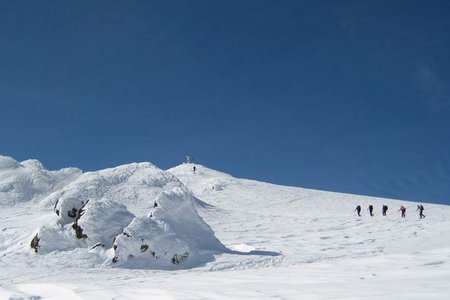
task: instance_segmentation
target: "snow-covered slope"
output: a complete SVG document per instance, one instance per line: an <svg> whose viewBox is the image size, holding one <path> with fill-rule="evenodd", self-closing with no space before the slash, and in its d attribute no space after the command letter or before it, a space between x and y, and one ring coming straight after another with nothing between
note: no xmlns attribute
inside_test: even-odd
<svg viewBox="0 0 450 300"><path fill-rule="evenodd" d="M0 155L0 205L12 205L23 202L39 200L53 192L60 189L81 175L81 170L74 168L67 168L56 171L52 171L46 170L42 164L36 160L28 160L19 162L10 157Z"/></svg>
<svg viewBox="0 0 450 300"><path fill-rule="evenodd" d="M255 249L275 251L283 254L282 261L277 257L267 259L263 264L272 265L295 265L310 262L379 255L430 250L442 248L450 248L450 232L446 228L450 228L450 207L440 205L426 204L425 219L419 220L416 203L391 199L378 198L275 185L250 180L234 178L201 165L195 165L197 171L193 172L193 164L184 164L168 170L175 175L202 200L216 207L216 210L200 210L204 218L216 231L220 239L231 248ZM401 218L399 210L401 204L407 208L407 218ZM354 211L357 205L362 205L362 216L358 217ZM387 216L382 216L381 209L384 204L389 207ZM367 209L370 204L374 206L374 217L370 217ZM243 265L259 265L252 258Z"/></svg>
<svg viewBox="0 0 450 300"><path fill-rule="evenodd" d="M0 221L0 267L8 272L0 273L0 298L26 298L105 299L117 298L132 299L152 298L160 299L362 299L449 299L450 289L450 207L424 203L426 218L420 220L416 207L418 203L281 186L233 177L200 165L184 164L164 172L149 164L137 167L124 178L115 181L117 170L104 170L79 178L61 190L43 200L41 205L28 204L4 207L4 217ZM97 221L105 219L125 219L127 224L116 238L117 252L97 247L91 250L84 246L71 246L65 251L47 251L45 255L35 254L29 247L29 240L42 223L47 228L70 227L52 212L53 202L58 199L60 213L68 210L61 203L77 203L74 199L89 200L78 223L92 240L89 245L111 235L106 231L108 222ZM174 250L167 258L181 261L181 269L170 262L159 265L152 257L165 252L159 245L167 245ZM166 178L155 185L141 182L145 178ZM401 218L399 209L402 204L407 208L406 218ZM362 217L357 216L354 210L357 205L363 206ZM369 204L376 207L372 218L366 210ZM386 217L381 215L381 205L389 205ZM195 253L199 259L190 264L191 257L184 252ZM112 257L117 257L118 264L104 263ZM73 235L73 229L57 231ZM218 240L234 251L226 251ZM94 228L105 230L105 234L94 235L99 232ZM155 236L164 242L155 241Z"/></svg>

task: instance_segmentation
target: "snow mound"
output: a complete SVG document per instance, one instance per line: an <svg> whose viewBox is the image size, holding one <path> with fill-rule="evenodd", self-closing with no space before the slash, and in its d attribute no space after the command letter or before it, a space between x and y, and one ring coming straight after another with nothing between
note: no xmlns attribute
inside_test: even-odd
<svg viewBox="0 0 450 300"><path fill-rule="evenodd" d="M193 248L213 250L224 250L223 246L214 235L209 227L198 214L194 205L196 198L184 189L179 188L175 188L170 191L163 192L157 197L155 202L157 206L152 211L150 215L155 220L160 223L160 227L164 227L166 232L173 231L179 236L185 237Z"/></svg>
<svg viewBox="0 0 450 300"><path fill-rule="evenodd" d="M89 247L101 243L105 247L110 248L115 237L122 232L123 228L129 224L134 217L134 215L130 213L124 205L107 199L96 202L88 203L85 207L85 213L80 218L77 225L83 230L83 234L87 236L86 240Z"/></svg>
<svg viewBox="0 0 450 300"><path fill-rule="evenodd" d="M19 162L10 157L0 155L0 205L12 205L29 201L40 200L57 190L62 188L69 183L77 178L81 175L81 170L74 168L66 168L56 171L49 171L37 160L27 160L23 162Z"/></svg>
<svg viewBox="0 0 450 300"><path fill-rule="evenodd" d="M173 175L160 169L149 163L134 163L109 169L83 174L64 188L52 194L41 202L46 206L54 202L55 217L51 224L42 226L33 237L30 245L38 254L45 254L55 251L69 251L78 248L86 248L87 252L102 251L102 257L119 266L145 268L170 268L183 263L184 268L201 264L211 259L213 253L228 251L226 247L215 237L214 233L198 214L195 204L201 202ZM99 261L101 265L107 261Z"/></svg>
<svg viewBox="0 0 450 300"><path fill-rule="evenodd" d="M79 210L87 201L95 202L104 198L110 199L126 205L131 212L137 215L147 214L153 206L154 199L162 192L183 185L176 177L169 173L162 170L151 164L147 163L134 163L93 172L88 172L83 174L64 188L54 193L42 201L43 205L48 206L55 205L55 210L60 211L60 218L67 222L74 220L68 214L73 209Z"/></svg>
<svg viewBox="0 0 450 300"><path fill-rule="evenodd" d="M146 258L145 264L149 265L166 266L172 264L179 264L185 261L189 258L195 264L201 263L204 259L201 252L222 252L227 251L225 247L215 236L212 230L201 218L198 214L194 205L195 201L194 197L184 189L180 188L175 188L171 190L162 193L155 199L155 206L148 217L137 217L124 229L124 233L116 238L114 245L115 255L114 262L125 262L131 258L140 257Z"/></svg>
<svg viewBox="0 0 450 300"><path fill-rule="evenodd" d="M169 263L177 264L181 263L188 259L191 249L188 244L187 240L180 239L174 232L165 230L164 223L159 223L148 217L137 217L124 229L124 233L116 238L114 245L115 257L114 255L113 262L125 263L129 265L135 265L136 261L135 258L139 258L139 264L145 266L166 266L171 264Z"/></svg>
<svg viewBox="0 0 450 300"><path fill-rule="evenodd" d="M77 212L77 214L72 223L68 223L65 219L60 218L49 224L40 227L34 236L30 245L37 253L44 254L56 251L72 250L76 248L90 248L96 245L101 245L102 248L111 247L114 237L123 231L123 229L135 216L129 212L124 205L105 199L95 202L90 202Z"/></svg>

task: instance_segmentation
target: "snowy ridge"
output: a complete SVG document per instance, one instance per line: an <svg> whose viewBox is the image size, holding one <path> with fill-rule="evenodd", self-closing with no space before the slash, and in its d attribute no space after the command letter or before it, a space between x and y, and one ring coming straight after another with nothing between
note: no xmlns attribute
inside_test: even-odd
<svg viewBox="0 0 450 300"><path fill-rule="evenodd" d="M128 205L130 210L135 214L144 214L152 208L154 199L162 192L169 189L182 186L182 184L177 178L149 163L135 163L93 172L88 172L84 173L78 178L65 187L43 199L42 204L45 206L52 206L59 200L58 207L63 210L62 206L67 205L67 209L71 209L74 205L78 210L87 200L98 200L105 198ZM61 218L66 219L67 217L64 213Z"/></svg>
<svg viewBox="0 0 450 300"><path fill-rule="evenodd" d="M36 160L28 160L19 162L10 157L0 155L0 205L11 205L31 201L38 201L55 191L60 189L81 175L81 170L74 168L67 168L56 171L50 171L45 168L42 163Z"/></svg>

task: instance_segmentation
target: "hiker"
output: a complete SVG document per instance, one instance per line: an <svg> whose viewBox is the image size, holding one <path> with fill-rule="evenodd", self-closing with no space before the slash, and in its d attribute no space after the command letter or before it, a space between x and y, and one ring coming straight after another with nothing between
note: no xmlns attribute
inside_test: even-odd
<svg viewBox="0 0 450 300"><path fill-rule="evenodd" d="M357 211L358 216L362 216L360 214L361 210L361 206L359 204L355 209L356 213Z"/></svg>
<svg viewBox="0 0 450 300"><path fill-rule="evenodd" d="M383 205L382 208L382 215L385 216L386 216L387 210L388 210L388 206L387 205Z"/></svg>
<svg viewBox="0 0 450 300"><path fill-rule="evenodd" d="M425 218L425 215L423 213L424 208L423 205L418 205L417 211L418 209L419 211L419 215L420 219Z"/></svg>
<svg viewBox="0 0 450 300"><path fill-rule="evenodd" d="M403 206L401 206L399 210L400 212L401 210L401 217L404 218L406 217L406 208Z"/></svg>
<svg viewBox="0 0 450 300"><path fill-rule="evenodd" d="M374 216L373 213L373 205L369 205L368 210L369 210L370 216Z"/></svg>
<svg viewBox="0 0 450 300"><path fill-rule="evenodd" d="M193 171L195 174L196 168L196 166L193 166Z"/></svg>

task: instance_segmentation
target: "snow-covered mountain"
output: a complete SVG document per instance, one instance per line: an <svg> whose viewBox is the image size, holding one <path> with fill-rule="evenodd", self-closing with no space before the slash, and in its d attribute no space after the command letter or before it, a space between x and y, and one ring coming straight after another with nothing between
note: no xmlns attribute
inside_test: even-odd
<svg viewBox="0 0 450 300"><path fill-rule="evenodd" d="M42 197L29 197L14 205L3 205L0 223L0 266L5 272L0 273L0 298L27 299L33 298L98 299L122 298L127 299L228 299L233 298L280 299L447 299L450 295L450 219L450 207L424 203L426 218L420 219L416 210L418 203L282 186L238 178L198 165L185 164L163 171L148 163L139 163L78 175L64 185ZM30 242L37 232L41 238L38 253L30 248ZM357 216L354 210L357 205L363 206L362 216ZM405 219L398 210L402 204L407 208ZM370 204L375 208L373 218L366 210ZM390 208L385 216L381 215L382 204Z"/></svg>

